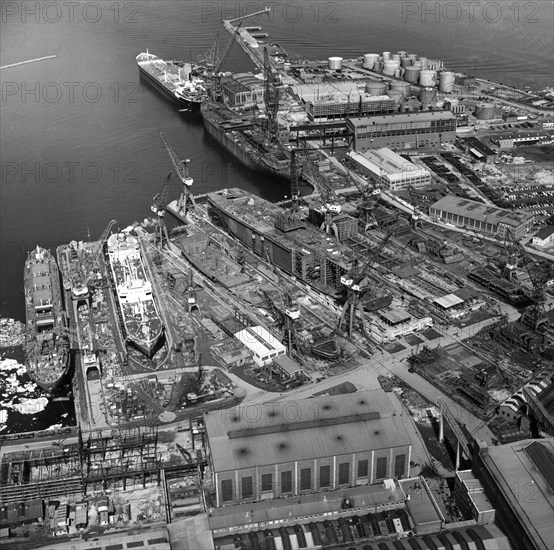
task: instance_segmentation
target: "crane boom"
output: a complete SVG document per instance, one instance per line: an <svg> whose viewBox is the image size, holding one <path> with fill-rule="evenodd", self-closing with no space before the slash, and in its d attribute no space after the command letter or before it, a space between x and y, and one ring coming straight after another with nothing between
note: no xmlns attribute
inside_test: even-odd
<svg viewBox="0 0 554 550"><path fill-rule="evenodd" d="M185 186L190 187L194 180L189 176L187 164L191 161L189 159L181 160L179 158L171 146L167 141L163 133L160 133L161 138L168 153L173 166L175 171L177 175Z"/></svg>
<svg viewBox="0 0 554 550"><path fill-rule="evenodd" d="M88 261L84 263L83 267L84 279L84 285L88 285L92 278L94 273L94 270L98 262L103 249L103 247L113 226L118 222L114 219L109 222L99 239L99 245L96 250Z"/></svg>
<svg viewBox="0 0 554 550"><path fill-rule="evenodd" d="M236 18L229 20L227 20L227 23L234 23L234 22L243 20L256 16L261 15L265 13L269 13L271 11L271 7L267 6L265 6L263 10L259 10L259 11Z"/></svg>

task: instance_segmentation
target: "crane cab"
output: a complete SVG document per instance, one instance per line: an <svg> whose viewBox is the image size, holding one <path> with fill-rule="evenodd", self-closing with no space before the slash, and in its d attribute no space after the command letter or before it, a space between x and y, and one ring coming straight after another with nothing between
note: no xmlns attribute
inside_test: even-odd
<svg viewBox="0 0 554 550"><path fill-rule="evenodd" d="M299 319L300 315L300 310L298 306L296 305L292 305L285 308L285 314L291 319L295 320Z"/></svg>
<svg viewBox="0 0 554 550"><path fill-rule="evenodd" d="M344 275L340 277L340 283L348 287L352 286L353 282L353 278L346 276L344 276Z"/></svg>

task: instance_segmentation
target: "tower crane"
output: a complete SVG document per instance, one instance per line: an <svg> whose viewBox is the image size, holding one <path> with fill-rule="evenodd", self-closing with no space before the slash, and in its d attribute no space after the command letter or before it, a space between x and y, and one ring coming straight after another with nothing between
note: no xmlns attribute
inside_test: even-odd
<svg viewBox="0 0 554 550"><path fill-rule="evenodd" d="M363 299L368 289L365 279L374 263L385 247L391 236L394 231L394 223L391 227L377 248L371 253L369 258L361 270L359 267L359 260L355 259L349 273L341 276L340 281L347 289L347 299L343 307L338 328L341 330L348 316L348 337L352 337L356 312L358 311L361 319L363 332L366 331L364 310L363 307Z"/></svg>
<svg viewBox="0 0 554 550"><path fill-rule="evenodd" d="M152 212L156 214L155 241L157 248L161 249L163 246L168 244L169 240L164 218L165 213L165 209L167 205L169 182L173 172L169 172L166 177L166 179L160 192L153 197L153 202L151 206Z"/></svg>
<svg viewBox="0 0 554 550"><path fill-rule="evenodd" d="M268 142L275 143L278 139L278 127L277 116L279 108L279 90L277 87L277 80L274 75L271 66L267 46L264 49L264 98L266 119L264 123L264 133Z"/></svg>
<svg viewBox="0 0 554 550"><path fill-rule="evenodd" d="M420 196L411 185L408 185L408 190L410 198L413 208L413 212L411 216L411 225L413 229L421 229L423 224L422 217L422 213L420 208L421 202Z"/></svg>
<svg viewBox="0 0 554 550"><path fill-rule="evenodd" d="M164 145L169 155L171 162L176 173L183 185L183 189L178 200L177 207L179 212L184 219L189 212L195 208L195 201L190 189L193 183L193 178L189 175L188 168L188 163L190 163L190 159L180 160L179 158L171 146L167 141L163 133L160 133Z"/></svg>
<svg viewBox="0 0 554 550"><path fill-rule="evenodd" d="M500 266L500 272L502 277L510 281L517 279L517 268L519 252L518 247L518 243L512 242L506 247L508 257L505 263Z"/></svg>

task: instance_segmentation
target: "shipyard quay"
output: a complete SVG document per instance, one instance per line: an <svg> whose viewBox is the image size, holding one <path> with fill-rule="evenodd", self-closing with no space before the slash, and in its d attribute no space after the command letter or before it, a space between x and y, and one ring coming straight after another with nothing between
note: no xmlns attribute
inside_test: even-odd
<svg viewBox="0 0 554 550"><path fill-rule="evenodd" d="M553 3L540 0L516 6L481 1L471 8L476 21L450 21L453 6L441 3L431 15L429 2L224 3L188 2L74 3L68 15L61 4L8 2L2 4L2 168L0 296L0 546L8 550L549 550L553 548L554 386L554 76L552 57ZM502 20L490 22L495 7Z"/></svg>

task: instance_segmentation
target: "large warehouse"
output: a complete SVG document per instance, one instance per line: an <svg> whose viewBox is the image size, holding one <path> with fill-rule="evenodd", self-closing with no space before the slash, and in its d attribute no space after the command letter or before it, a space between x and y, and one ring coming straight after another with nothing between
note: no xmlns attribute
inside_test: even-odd
<svg viewBox="0 0 554 550"><path fill-rule="evenodd" d="M410 187L421 187L431 183L431 173L423 167L418 166L407 160L388 148L382 148L375 151L369 151L363 154L352 151L346 154L364 173L373 177L386 189L393 191L401 190Z"/></svg>
<svg viewBox="0 0 554 550"><path fill-rule="evenodd" d="M209 412L204 416L214 484L216 488L216 507L221 506L377 483L386 479L410 477L411 443L403 421L388 395L381 389L352 394L320 397L289 402L280 402L246 406L234 410Z"/></svg>
<svg viewBox="0 0 554 550"><path fill-rule="evenodd" d="M534 215L520 211L512 211L451 195L447 195L430 206L429 214L432 219L441 220L456 226L465 227L471 230L487 235L495 235L503 239L509 238L519 240L529 232L534 222Z"/></svg>
<svg viewBox="0 0 554 550"><path fill-rule="evenodd" d="M428 111L424 112L401 113L385 115L364 117L353 117L346 120L347 129L353 134L353 149L359 152L386 147L393 149L408 149L430 147L438 147L447 143L454 144L456 137L456 116L450 111Z"/></svg>

